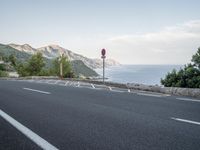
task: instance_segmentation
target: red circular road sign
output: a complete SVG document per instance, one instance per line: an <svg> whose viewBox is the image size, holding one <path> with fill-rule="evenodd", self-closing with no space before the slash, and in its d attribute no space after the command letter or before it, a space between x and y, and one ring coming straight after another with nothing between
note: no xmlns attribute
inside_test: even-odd
<svg viewBox="0 0 200 150"><path fill-rule="evenodd" d="M105 48L104 50L103 48L101 52L102 56L105 56L106 52Z"/></svg>

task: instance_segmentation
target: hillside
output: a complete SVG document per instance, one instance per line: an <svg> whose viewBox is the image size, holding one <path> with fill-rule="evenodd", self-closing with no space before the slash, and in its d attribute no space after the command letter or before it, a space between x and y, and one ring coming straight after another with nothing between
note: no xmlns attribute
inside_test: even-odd
<svg viewBox="0 0 200 150"><path fill-rule="evenodd" d="M75 74L79 76L83 75L87 77L92 76L96 77L97 76L99 75L93 70L92 70L88 67L80 60L73 60L72 62L71 60L72 69Z"/></svg>
<svg viewBox="0 0 200 150"><path fill-rule="evenodd" d="M65 54L69 59L71 61L76 60L80 60L86 65L90 68L92 69L101 68L102 66L102 60L100 59L94 59L88 58L79 54L73 52L67 49L63 48L58 45L49 45L44 47L38 48L34 48L27 44L21 45L13 44L9 44L9 46L18 50L24 52L31 54L32 54L38 51L42 53L44 57L49 58L47 59L52 59L61 55L61 54ZM108 67L109 66L119 65L119 63L114 60L110 59L106 59L105 65Z"/></svg>
<svg viewBox="0 0 200 150"><path fill-rule="evenodd" d="M0 55L7 56L7 57L12 54L14 54L16 57L18 61L23 62L27 61L31 56L32 52L31 53L27 53L27 49L26 49L27 47L31 48L30 47L26 45L27 46L25 49L21 49L21 47L19 47L18 46L18 50L8 45L6 45L0 44ZM98 75L95 71L90 68L89 68L81 61L71 61L72 67L72 69L77 76L82 75L88 77L94 76L98 76ZM49 68L52 66L52 59L46 58L44 58L45 60L46 67ZM28 50L33 51L32 48ZM20 51L19 49L20 48Z"/></svg>
<svg viewBox="0 0 200 150"><path fill-rule="evenodd" d="M31 57L31 55L25 52L22 52L15 49L7 45L0 44L0 52L3 56L7 56L7 57L12 54L14 54L17 58L19 61L25 61Z"/></svg>

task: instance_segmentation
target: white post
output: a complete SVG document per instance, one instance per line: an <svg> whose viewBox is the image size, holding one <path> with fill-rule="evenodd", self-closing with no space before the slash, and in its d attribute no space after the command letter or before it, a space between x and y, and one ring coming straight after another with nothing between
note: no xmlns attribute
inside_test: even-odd
<svg viewBox="0 0 200 150"><path fill-rule="evenodd" d="M60 60L60 74L61 80L63 77L63 65L62 61L63 57L63 55L62 53Z"/></svg>

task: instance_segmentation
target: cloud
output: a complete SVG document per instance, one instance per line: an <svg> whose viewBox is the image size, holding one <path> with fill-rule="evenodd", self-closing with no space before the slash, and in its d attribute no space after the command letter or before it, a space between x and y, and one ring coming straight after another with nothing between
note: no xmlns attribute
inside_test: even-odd
<svg viewBox="0 0 200 150"><path fill-rule="evenodd" d="M153 33L148 33L137 35L125 35L109 38L107 42L108 47L113 50L112 53L119 60L125 63L149 64L184 64L189 62L192 56L197 50L200 45L200 20L194 20L185 23L163 28L161 31Z"/></svg>

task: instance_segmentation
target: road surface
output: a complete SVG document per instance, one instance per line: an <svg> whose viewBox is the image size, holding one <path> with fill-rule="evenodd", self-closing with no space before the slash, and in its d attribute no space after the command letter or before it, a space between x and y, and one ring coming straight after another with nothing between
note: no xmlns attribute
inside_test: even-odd
<svg viewBox="0 0 200 150"><path fill-rule="evenodd" d="M200 149L200 102L198 99L172 96L153 93L147 93L113 88L77 82L46 80L36 81L32 80L28 81L0 80L0 149L4 150L23 149L48 149L81 150L170 150L196 150Z"/></svg>

